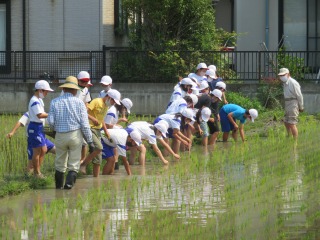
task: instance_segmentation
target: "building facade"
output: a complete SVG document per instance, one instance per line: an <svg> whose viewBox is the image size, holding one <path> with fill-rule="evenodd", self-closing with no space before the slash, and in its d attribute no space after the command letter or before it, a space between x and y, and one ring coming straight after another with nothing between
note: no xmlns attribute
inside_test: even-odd
<svg viewBox="0 0 320 240"><path fill-rule="evenodd" d="M277 51L279 47L285 46L287 50L298 51L316 51L320 50L320 0L307 0L303 1L299 0L242 0L238 1L232 0L215 0L216 16L216 23L218 27L221 27L227 31L235 31L239 35L237 39L236 49L240 51L245 51L264 50L261 44L265 42L265 46L268 50Z"/></svg>

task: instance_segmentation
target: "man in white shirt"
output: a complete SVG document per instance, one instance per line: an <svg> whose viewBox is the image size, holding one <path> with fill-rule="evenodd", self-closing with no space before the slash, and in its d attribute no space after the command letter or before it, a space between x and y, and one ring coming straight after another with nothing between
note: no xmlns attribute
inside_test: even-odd
<svg viewBox="0 0 320 240"><path fill-rule="evenodd" d="M297 127L299 112L304 112L303 97L301 92L301 88L298 82L290 76L290 71L286 68L281 68L279 73L278 75L280 79L283 83L284 96L285 104L285 112L284 123L289 137L291 134L296 140L298 136L298 131Z"/></svg>

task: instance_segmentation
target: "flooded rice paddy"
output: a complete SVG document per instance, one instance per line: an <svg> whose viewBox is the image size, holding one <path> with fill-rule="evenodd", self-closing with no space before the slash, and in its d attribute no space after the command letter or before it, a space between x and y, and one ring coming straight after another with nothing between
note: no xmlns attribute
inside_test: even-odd
<svg viewBox="0 0 320 240"><path fill-rule="evenodd" d="M320 129L317 123L311 122L300 127L300 134L298 143L285 137L283 130L270 130L268 138L250 137L245 144L229 142L225 144L218 142L215 148L207 151L196 145L191 154L183 153L180 161L171 161L169 166L164 166L156 159L149 161L145 167L136 165L132 167L133 176L127 176L123 167L112 176L101 176L97 179L87 176L77 180L75 187L71 190L57 190L53 188L27 192L20 195L0 199L0 239L7 239L320 239L320 204L319 170L320 150L319 146Z"/></svg>

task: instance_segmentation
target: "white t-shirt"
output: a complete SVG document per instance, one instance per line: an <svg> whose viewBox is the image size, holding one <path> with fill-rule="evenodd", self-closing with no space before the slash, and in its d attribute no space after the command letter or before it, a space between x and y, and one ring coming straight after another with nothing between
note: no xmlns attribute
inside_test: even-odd
<svg viewBox="0 0 320 240"><path fill-rule="evenodd" d="M26 135L27 136L28 136L27 132L29 121L30 123L29 118L29 113L27 112L25 112L21 117L19 120L20 123L25 127Z"/></svg>
<svg viewBox="0 0 320 240"><path fill-rule="evenodd" d="M171 114L182 113L183 110L187 108L187 103L184 98L180 98L172 102L170 106L169 106L165 112L167 114Z"/></svg>
<svg viewBox="0 0 320 240"><path fill-rule="evenodd" d="M128 134L126 130L124 129L108 129L108 133L110 134L110 138L111 138L113 142L111 143L106 137L103 130L101 131L102 139L104 142L106 144L112 147L116 147L120 156L126 157L126 145Z"/></svg>
<svg viewBox="0 0 320 240"><path fill-rule="evenodd" d="M85 103L87 103L91 101L91 97L89 91L90 90L86 87L85 86L82 90L78 90L77 93L76 97L77 97L83 101Z"/></svg>
<svg viewBox="0 0 320 240"><path fill-rule="evenodd" d="M158 117L162 120L164 120L169 124L169 128L176 129L180 130L181 122L181 120L178 116L178 119L175 115L167 114L163 114Z"/></svg>
<svg viewBox="0 0 320 240"><path fill-rule="evenodd" d="M141 139L144 140L149 140L147 141L151 144L157 144L156 139L159 139L163 138L161 137L156 136L154 130L153 130L149 127L153 126L147 122L143 121L135 121L137 122L133 122L127 127L137 131L141 134Z"/></svg>
<svg viewBox="0 0 320 240"><path fill-rule="evenodd" d="M28 107L29 117L30 122L34 122L43 123L44 125L45 119L43 118L39 118L36 116L40 113L44 113L44 105L43 100L35 96L33 96L30 100Z"/></svg>
<svg viewBox="0 0 320 240"><path fill-rule="evenodd" d="M115 106L111 106L108 110L107 113L104 118L104 122L107 124L113 125L117 124L118 120L118 117L119 113Z"/></svg>

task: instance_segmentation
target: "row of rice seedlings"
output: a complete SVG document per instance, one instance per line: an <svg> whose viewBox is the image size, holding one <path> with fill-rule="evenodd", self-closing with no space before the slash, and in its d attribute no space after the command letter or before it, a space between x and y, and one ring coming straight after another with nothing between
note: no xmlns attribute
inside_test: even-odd
<svg viewBox="0 0 320 240"><path fill-rule="evenodd" d="M312 167L316 166L317 154L312 154L311 147L305 148L295 147L300 156L306 156L309 162L302 162L294 158L294 143L282 136L277 139L257 139L249 144L232 143L225 149L217 149L204 160L202 155L195 151L190 156L184 155L180 162L172 165L158 176L131 177L122 179L120 187L116 189L110 184L96 188L74 201L53 202L44 208L35 208L32 213L33 225L24 226L32 236L47 236L54 233L66 238L77 237L106 239L129 235L132 239L169 238L185 239L190 238L208 238L212 239L231 238L269 239L288 235L286 225L297 213L284 206L298 202L295 194L300 194L301 190L298 186L288 187L288 181L305 166L309 170L303 174L312 175L306 183L310 183L315 175ZM308 132L314 132L314 125L309 128L302 129L301 139L309 141L313 147L319 139ZM300 205L300 213L304 213L312 210L308 208L311 204ZM71 222L67 224L60 224L67 215ZM318 214L312 214L309 218L316 222ZM279 209L290 211L279 215ZM318 196L317 191L313 191L314 196ZM308 140L303 136L308 133Z"/></svg>

